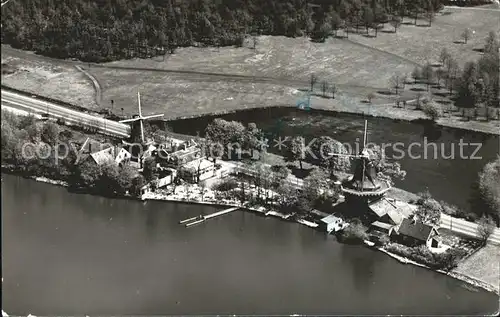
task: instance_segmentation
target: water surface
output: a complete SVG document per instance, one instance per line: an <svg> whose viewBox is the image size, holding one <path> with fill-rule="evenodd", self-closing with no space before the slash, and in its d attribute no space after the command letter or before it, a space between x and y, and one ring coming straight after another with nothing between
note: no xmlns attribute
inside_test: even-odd
<svg viewBox="0 0 500 317"><path fill-rule="evenodd" d="M235 212L188 229L178 224L178 220L218 210L213 207L157 202L141 202L109 199L86 195L68 193L65 189L4 174L2 185L2 258L3 273L2 309L10 314L61 315L98 314L102 315L205 314L361 314L428 314L467 315L492 313L498 309L498 298L495 294L467 288L464 283L434 272L413 266L401 264L388 256L361 246L348 246L336 243L334 238L301 225L263 217L245 212Z"/></svg>

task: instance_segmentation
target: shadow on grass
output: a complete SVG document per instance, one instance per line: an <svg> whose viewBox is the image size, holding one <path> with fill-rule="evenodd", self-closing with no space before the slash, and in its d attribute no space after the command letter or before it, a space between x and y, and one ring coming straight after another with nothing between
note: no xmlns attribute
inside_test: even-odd
<svg viewBox="0 0 500 317"><path fill-rule="evenodd" d="M382 30L379 32L388 33L397 33L393 30Z"/></svg>
<svg viewBox="0 0 500 317"><path fill-rule="evenodd" d="M378 94L385 95L394 95L393 92L392 92L388 90L381 90L377 91Z"/></svg>
<svg viewBox="0 0 500 317"><path fill-rule="evenodd" d="M484 52L484 48L473 48L473 51L483 53Z"/></svg>
<svg viewBox="0 0 500 317"><path fill-rule="evenodd" d="M434 92L433 94L436 96L442 97L446 97L450 95L446 92Z"/></svg>
<svg viewBox="0 0 500 317"><path fill-rule="evenodd" d="M418 87L414 87L409 89L412 91L420 92L427 91L425 90L427 89Z"/></svg>
<svg viewBox="0 0 500 317"><path fill-rule="evenodd" d="M301 168L294 165L296 164L287 164L287 167L291 170L291 174L300 179L304 179L305 178L310 174L313 169L314 168L308 168L304 167L303 169L299 169Z"/></svg>
<svg viewBox="0 0 500 317"><path fill-rule="evenodd" d="M466 44L462 41L456 40L452 42L455 44Z"/></svg>

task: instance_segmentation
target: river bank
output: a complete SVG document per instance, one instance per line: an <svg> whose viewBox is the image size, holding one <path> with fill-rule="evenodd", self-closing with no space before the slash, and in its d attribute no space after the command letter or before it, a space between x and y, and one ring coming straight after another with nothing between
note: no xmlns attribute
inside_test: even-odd
<svg viewBox="0 0 500 317"><path fill-rule="evenodd" d="M221 207L238 207L248 212L256 213L266 217L271 216L287 221L292 221L311 228L316 228L319 224L302 219L297 219L290 214L286 215L279 212L261 207L252 207L233 201L204 201L184 199L174 199L172 195L168 195L159 193L149 193L140 198L134 198L129 196L123 198L128 198L145 201L160 201L200 205L209 205ZM492 292L498 295L500 294L499 290L493 285L481 281L473 277L463 273L453 272L446 272L439 270L436 271L438 272L460 280L476 287L479 287L487 291ZM65 187L69 187L66 182L59 180L55 180L44 177L30 177L30 179L47 184ZM385 253L390 256L405 264L411 264L423 267L432 270L432 269L422 264L416 262L391 253L381 248L375 248ZM16 175L17 174L7 171L8 174ZM5 170L4 165L1 170Z"/></svg>

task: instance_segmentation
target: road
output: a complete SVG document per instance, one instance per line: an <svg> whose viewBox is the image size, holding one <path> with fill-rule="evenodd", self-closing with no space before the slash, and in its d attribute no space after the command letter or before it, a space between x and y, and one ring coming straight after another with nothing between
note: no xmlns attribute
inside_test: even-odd
<svg viewBox="0 0 500 317"><path fill-rule="evenodd" d="M441 217L441 223L440 228L450 229L451 231L473 237L479 237L477 230L477 224L462 219L454 218L448 215L442 214ZM493 233L488 240L489 243L500 245L500 229L496 228Z"/></svg>
<svg viewBox="0 0 500 317"><path fill-rule="evenodd" d="M51 103L2 89L1 92L1 103L2 107L9 107L26 111L31 113L44 114L49 114L49 117L60 118L72 124L82 125L88 127L92 127L96 128L98 132L119 137L128 137L130 134L130 126L128 125L89 114L77 111Z"/></svg>

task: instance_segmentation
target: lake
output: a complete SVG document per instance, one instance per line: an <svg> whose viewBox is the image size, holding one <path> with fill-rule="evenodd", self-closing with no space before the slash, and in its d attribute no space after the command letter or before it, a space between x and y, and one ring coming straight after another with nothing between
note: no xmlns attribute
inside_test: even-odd
<svg viewBox="0 0 500 317"><path fill-rule="evenodd" d="M332 314L351 315L370 314L469 315L493 313L498 309L498 295L467 286L462 282L422 268L402 264L382 253L360 246L350 246L337 243L333 237L301 225L240 211L229 214L190 228L177 224L182 219L216 211L216 207L158 202L143 202L111 199L67 192L66 189L9 175L2 175L2 264L3 268L2 309L12 315L71 315L236 314Z"/></svg>
<svg viewBox="0 0 500 317"><path fill-rule="evenodd" d="M456 129L435 127L428 124L421 124L378 118L368 118L368 141L378 145L403 143L399 148L405 149L405 156L397 160L408 174L404 180L395 182L397 187L416 193L424 191L428 189L435 198L458 206L463 209L470 209L469 201L472 195L472 185L478 178L478 174L487 162L494 160L499 152L500 138L496 136ZM245 124L255 122L259 128L275 136L270 138L268 151L282 155L286 149L279 151L272 139L277 136L290 137L299 135L305 137L308 145L314 137L329 136L343 143L347 142L355 150L357 138L360 149L363 141L364 120L361 116L298 110L294 108L272 108L238 112L218 117L228 120L240 121ZM216 117L202 117L198 118L167 122L174 132L194 135L198 132L202 136L206 126ZM389 147L386 152L387 157L395 157L400 154ZM463 155L460 154L460 143L461 138L463 143ZM472 144L480 144L480 150L474 154L477 146ZM445 159L453 153L455 159ZM425 146L424 138L426 138L429 145ZM468 159L472 157L481 157L481 159ZM435 147L430 143L436 143Z"/></svg>

